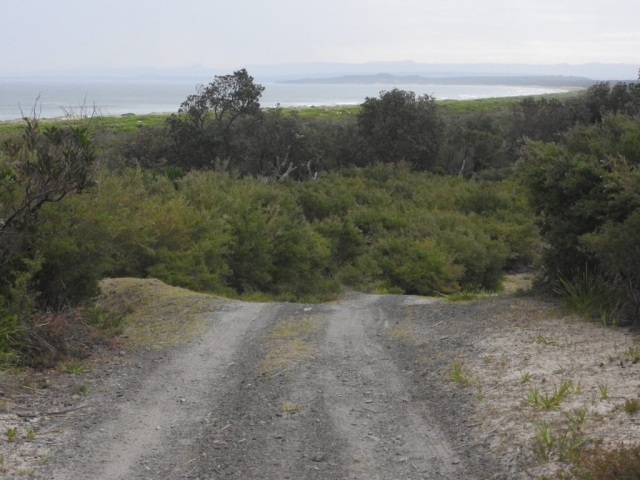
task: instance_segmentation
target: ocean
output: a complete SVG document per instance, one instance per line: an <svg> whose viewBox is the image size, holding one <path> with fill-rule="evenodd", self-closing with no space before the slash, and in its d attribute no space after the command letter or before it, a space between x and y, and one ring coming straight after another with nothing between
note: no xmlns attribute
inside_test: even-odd
<svg viewBox="0 0 640 480"><path fill-rule="evenodd" d="M6 78L0 78L0 121L17 119L30 113L37 101L37 114L42 118L59 117L68 112L77 111L80 106L85 105L91 109L95 106L99 114L105 115L138 114L176 112L188 95L195 93L195 86L199 83L206 83L212 80L181 78L141 79L117 78L106 79L56 78ZM265 88L261 101L262 107L273 107L279 104L284 107L347 105L361 104L367 97L377 97L382 90L389 90L397 86L391 85L307 85L262 83ZM515 86L435 85L396 85L401 89L414 91L418 95L429 94L438 99L470 99L532 95L562 92L569 89L531 86Z"/></svg>

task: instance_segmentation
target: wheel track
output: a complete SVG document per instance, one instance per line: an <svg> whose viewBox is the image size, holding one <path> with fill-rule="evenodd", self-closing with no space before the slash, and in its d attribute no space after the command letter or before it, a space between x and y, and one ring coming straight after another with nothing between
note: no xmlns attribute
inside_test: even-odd
<svg viewBox="0 0 640 480"><path fill-rule="evenodd" d="M53 467L51 478L64 480L81 478L105 480L134 479L204 478L337 480L342 479L382 480L409 479L476 479L467 471L436 426L432 411L412 398L408 375L397 366L383 339L386 330L398 320L392 315L402 315L404 305L430 302L420 298L353 294L340 302L324 305L224 303L228 311L215 314L214 326L198 341L178 351L144 381L134 399L89 433L76 437ZM268 332L285 318L301 319L312 315L317 328L310 341L316 349L315 357L270 378L259 373L260 362L266 357ZM300 407L298 412L283 412L284 401Z"/></svg>

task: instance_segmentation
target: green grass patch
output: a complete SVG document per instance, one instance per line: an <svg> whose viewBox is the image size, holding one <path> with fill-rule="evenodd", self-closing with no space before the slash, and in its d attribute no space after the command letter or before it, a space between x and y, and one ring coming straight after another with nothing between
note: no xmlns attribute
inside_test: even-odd
<svg viewBox="0 0 640 480"><path fill-rule="evenodd" d="M525 98L531 97L529 96L522 96L518 97L508 97L488 98L469 100L441 100L437 101L437 105L443 108L443 113L456 114L496 113L501 112L506 112ZM532 96L533 98L540 99L542 98L563 100L578 95L581 90L575 90L575 91Z"/></svg>
<svg viewBox="0 0 640 480"><path fill-rule="evenodd" d="M301 118L310 119L333 118L343 118L357 115L361 110L361 105L343 105L341 106L320 106L298 107L287 107L283 108L283 114L288 115L295 114Z"/></svg>
<svg viewBox="0 0 640 480"><path fill-rule="evenodd" d="M142 127L158 127L163 126L167 118L170 114L162 113L164 114L147 114L141 115L127 114L116 116L95 116L90 121L92 126L98 131L102 133L117 133L130 132ZM13 134L20 134L23 130L23 122L20 120L0 121L0 138ZM46 118L40 119L40 124L44 127L59 124L86 124L87 119L79 119L77 120L60 117L61 118Z"/></svg>

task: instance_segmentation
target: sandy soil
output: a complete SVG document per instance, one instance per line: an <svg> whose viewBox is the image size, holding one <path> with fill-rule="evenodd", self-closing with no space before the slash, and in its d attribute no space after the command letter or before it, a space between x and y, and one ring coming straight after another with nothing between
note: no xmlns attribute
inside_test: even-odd
<svg viewBox="0 0 640 480"><path fill-rule="evenodd" d="M585 407L584 438L600 438L606 442L640 442L640 422L624 410L624 401L638 396L640 366L633 355L640 343L634 335L622 329L607 329L561 315L552 303L511 294L460 303L414 297L351 294L337 303L318 305L248 303L214 300L202 315L206 332L180 347L157 350L112 350L104 361L85 373L35 377L32 394L8 395L7 413L0 415L0 429L17 428L17 441L0 440L6 478L97 479L237 478L242 479L449 479L532 478L560 467L561 451L550 449L547 462L536 448L534 422L546 422L557 435L565 428L567 414ZM546 393L571 380L572 390L555 409L529 405L526 401L532 387ZM79 381L88 387L88 394L72 393ZM601 386L607 384L608 398L601 398ZM452 375L453 361L459 371L456 382ZM36 437L27 439L28 427Z"/></svg>

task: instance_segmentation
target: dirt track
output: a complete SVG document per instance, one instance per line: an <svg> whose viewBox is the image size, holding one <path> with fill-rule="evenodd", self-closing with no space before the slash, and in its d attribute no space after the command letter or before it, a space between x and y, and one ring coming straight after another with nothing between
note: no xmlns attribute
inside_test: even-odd
<svg viewBox="0 0 640 480"><path fill-rule="evenodd" d="M64 448L52 459L46 479L170 479L177 478L302 479L444 479L489 478L497 473L478 455L452 449L446 429L451 422L441 422L441 407L419 397L424 385L418 387L395 350L397 343L389 335L392 326L401 320L408 305L427 304L431 301L414 297L355 295L336 303L323 305L219 303L211 327L203 337L161 358L147 359L129 379L123 378L123 396L112 403L104 403L85 419L78 419ZM307 329L296 329L304 321Z"/></svg>

